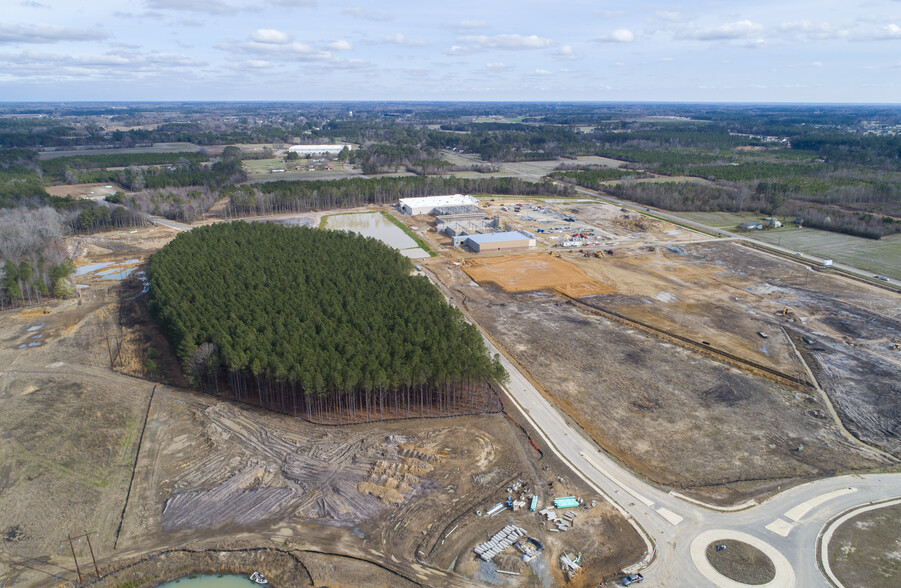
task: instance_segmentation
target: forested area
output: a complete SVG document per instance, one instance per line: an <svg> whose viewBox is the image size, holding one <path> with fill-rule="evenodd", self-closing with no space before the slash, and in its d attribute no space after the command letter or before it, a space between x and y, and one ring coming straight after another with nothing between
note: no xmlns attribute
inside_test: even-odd
<svg viewBox="0 0 901 588"><path fill-rule="evenodd" d="M489 357L480 335L424 276L411 276L411 261L379 241L354 234L240 221L201 227L180 235L149 259L147 273L150 285L148 307L161 323L189 379L209 390L223 392L227 388L236 398L314 420L326 420L326 412L343 423L409 416L433 416L477 411L477 407L496 406L486 382L506 378L498 359Z"/></svg>
<svg viewBox="0 0 901 588"><path fill-rule="evenodd" d="M121 170L110 170L106 168L125 168L131 166L185 166L189 163L198 163L208 161L208 156L195 152L173 152L169 153L144 153L90 154L58 157L41 161L40 166L46 176L60 182L73 183L88 183L108 181L118 181L118 176Z"/></svg>
<svg viewBox="0 0 901 588"><path fill-rule="evenodd" d="M571 186L555 185L549 182L527 182L514 177L466 179L451 177L413 177L354 178L313 182L307 181L279 181L228 187L220 193L229 197L229 215L234 216L295 212L396 202L400 198L460 193L469 194L490 194L570 196L575 193Z"/></svg>
<svg viewBox="0 0 901 588"><path fill-rule="evenodd" d="M0 215L0 310L24 304L40 303L49 296L66 297L74 295L74 287L67 277L75 270L66 254L62 239L65 234L62 218L56 211L48 207L28 209L22 208L2 211Z"/></svg>
<svg viewBox="0 0 901 588"><path fill-rule="evenodd" d="M599 168L597 169L563 170L554 171L548 175L554 179L578 184L593 189L602 189L606 187L606 182L619 179L632 178L636 179L645 177L649 174L626 169L612 168Z"/></svg>

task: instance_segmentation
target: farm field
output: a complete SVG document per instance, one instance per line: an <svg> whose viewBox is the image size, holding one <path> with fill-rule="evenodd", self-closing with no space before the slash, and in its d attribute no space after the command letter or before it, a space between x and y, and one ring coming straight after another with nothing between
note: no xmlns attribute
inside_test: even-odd
<svg viewBox="0 0 901 588"><path fill-rule="evenodd" d="M43 151L39 152L39 159L52 159L57 157L87 155L106 154L161 153L189 151L193 152L200 150L200 147L192 143L176 142L170 143L156 143L150 147L117 148L113 149L88 149L57 151Z"/></svg>
<svg viewBox="0 0 901 588"><path fill-rule="evenodd" d="M890 235L877 240L808 228L799 229L791 228L784 230L754 232L753 237L758 240L787 247L805 253L847 264L875 274L882 274L895 278L901 279L901 234Z"/></svg>
<svg viewBox="0 0 901 588"><path fill-rule="evenodd" d="M748 237L767 243L777 245L821 258L830 259L873 273L901 279L901 235L890 235L877 240L869 239L846 234L809 228L799 229L789 223L793 217L776 217L783 223L783 227L776 229L753 231L747 233ZM669 212L669 214L717 228L734 231L739 223L752 221L761 221L765 215L756 213L700 212Z"/></svg>
<svg viewBox="0 0 901 588"><path fill-rule="evenodd" d="M91 184L64 184L46 187L45 190L52 196L73 198L77 199L81 198L97 200L101 200L108 196L113 194L118 191L129 192L116 183L93 183Z"/></svg>
<svg viewBox="0 0 901 588"><path fill-rule="evenodd" d="M737 225L744 222L761 221L766 215L758 213L707 212L675 212L667 211L667 213L682 218L717 228L727 229L725 230L735 229ZM781 217L776 217L784 224L791 220ZM764 232L762 231L752 233L755 237Z"/></svg>

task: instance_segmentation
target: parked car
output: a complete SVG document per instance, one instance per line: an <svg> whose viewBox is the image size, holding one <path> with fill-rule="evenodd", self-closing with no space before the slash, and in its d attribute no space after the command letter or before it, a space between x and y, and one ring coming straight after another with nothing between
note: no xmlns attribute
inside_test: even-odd
<svg viewBox="0 0 901 588"><path fill-rule="evenodd" d="M623 586L629 586L634 583L641 583L643 580L643 576L640 574L630 574L623 578L621 582Z"/></svg>

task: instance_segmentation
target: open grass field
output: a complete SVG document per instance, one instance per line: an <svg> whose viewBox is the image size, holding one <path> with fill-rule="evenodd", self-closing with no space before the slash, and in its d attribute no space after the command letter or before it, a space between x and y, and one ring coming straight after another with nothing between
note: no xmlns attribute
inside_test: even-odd
<svg viewBox="0 0 901 588"><path fill-rule="evenodd" d="M708 212L668 212L681 218L707 225L713 227L727 229L735 229L739 223L754 221L762 221L765 215L756 213ZM788 221L781 217L777 217L781 222L785 223Z"/></svg>
<svg viewBox="0 0 901 588"><path fill-rule="evenodd" d="M837 233L807 228L801 229L787 228L783 230L753 232L754 238L767 242L795 249L800 252L834 260L871 272L896 278L901 278L901 235L893 235L874 240Z"/></svg>
<svg viewBox="0 0 901 588"><path fill-rule="evenodd" d="M115 149L89 149L58 151L45 151L39 153L39 159L43 160L69 156L93 155L102 154L123 154L146 153L166 153L188 151L195 152L201 149L193 143L179 142L172 143L156 143L150 147L119 148Z"/></svg>
<svg viewBox="0 0 901 588"><path fill-rule="evenodd" d="M901 504L865 512L843 523L838 529L830 542L828 555L831 566L838 579L846 586L868 586L874 588L896 586L901 582L901 541L898 531L901 526Z"/></svg>

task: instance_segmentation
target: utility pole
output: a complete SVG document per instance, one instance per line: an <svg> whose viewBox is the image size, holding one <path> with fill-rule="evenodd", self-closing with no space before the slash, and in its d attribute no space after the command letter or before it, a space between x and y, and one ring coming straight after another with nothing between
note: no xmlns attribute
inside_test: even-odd
<svg viewBox="0 0 901 588"><path fill-rule="evenodd" d="M99 570L89 537L92 533L83 533L85 534L75 537L71 537L71 535L67 535L67 539L70 544L70 548L75 562L79 583L83 582L82 576L78 562L76 553L74 549L74 540L85 538L87 541L91 555L93 564L95 569L95 573L98 579L100 578Z"/></svg>
<svg viewBox="0 0 901 588"><path fill-rule="evenodd" d="M85 533L85 537L87 541L91 555L93 564L95 568L95 573L98 579L100 578L99 570L96 561L92 547L89 537L91 533Z"/></svg>
<svg viewBox="0 0 901 588"><path fill-rule="evenodd" d="M78 577L79 583L82 583L82 578L77 560L77 557L74 548L73 539L69 534L68 538L74 561L75 561L76 569Z"/></svg>

